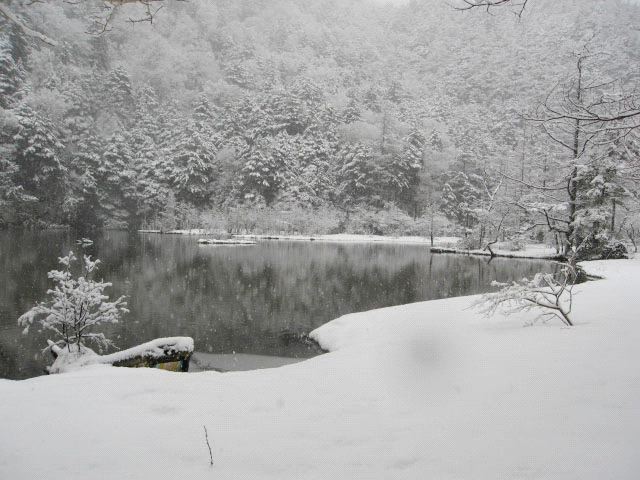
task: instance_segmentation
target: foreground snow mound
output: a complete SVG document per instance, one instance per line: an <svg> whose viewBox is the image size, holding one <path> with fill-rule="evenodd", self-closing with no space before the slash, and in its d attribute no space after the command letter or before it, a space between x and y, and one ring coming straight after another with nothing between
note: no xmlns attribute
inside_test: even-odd
<svg viewBox="0 0 640 480"><path fill-rule="evenodd" d="M294 365L254 372L177 374L150 369L120 369L91 366L60 376L41 377L21 382L0 382L0 479L59 478L95 479L154 478L295 480L302 479L373 479L636 480L640 466L636 444L640 434L640 324L636 318L640 305L640 262L624 260L586 264L587 272L607 278L579 285L573 313L577 326L570 329L553 322L524 327L532 316L485 319L469 307L477 296L419 303L345 316L316 330L313 336L332 352ZM212 468L202 426L208 430L214 461Z"/></svg>

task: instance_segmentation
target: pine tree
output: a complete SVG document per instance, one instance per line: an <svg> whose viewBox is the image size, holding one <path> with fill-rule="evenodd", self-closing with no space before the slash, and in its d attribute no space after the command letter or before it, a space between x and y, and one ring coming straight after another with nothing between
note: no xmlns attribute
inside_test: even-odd
<svg viewBox="0 0 640 480"><path fill-rule="evenodd" d="M133 156L130 139L126 133L121 131L114 134L106 143L105 148L97 174L99 189L98 193L105 221L113 221L121 226L136 227L141 220L139 213L139 198L136 187L136 173L133 167Z"/></svg>
<svg viewBox="0 0 640 480"><path fill-rule="evenodd" d="M394 199L400 206L407 208L413 204L417 191L419 183L419 174L422 166L425 144L425 139L421 132L414 128L403 141L404 146L402 152L393 156L391 163L387 168L387 175L390 181L389 185Z"/></svg>
<svg viewBox="0 0 640 480"><path fill-rule="evenodd" d="M209 201L214 189L217 166L215 160L217 150L214 144L200 128L196 122L191 121L181 133L176 144L171 153L171 160L172 170L170 177L177 200L191 203L197 206L201 206Z"/></svg>
<svg viewBox="0 0 640 480"><path fill-rule="evenodd" d="M476 180L475 176L471 176L461 171L449 171L444 173L441 180L443 184L441 196L440 207L443 214L448 218L455 221L460 225L468 229L472 228L477 221L477 214L475 208L481 197L481 192Z"/></svg>
<svg viewBox="0 0 640 480"><path fill-rule="evenodd" d="M99 218L99 214L101 207L97 179L101 156L104 146L101 138L89 135L76 143L74 152L70 155L70 159L67 163L68 167L68 173L66 177L65 199L62 209L65 215L65 221L72 226L82 228L100 226L102 222Z"/></svg>
<svg viewBox="0 0 640 480"><path fill-rule="evenodd" d="M67 78L59 88L65 101L67 108L63 116L63 131L66 143L74 143L78 142L92 134L98 129L95 124L99 113L99 106L96 100L98 93L95 86L99 84L99 77L91 74L87 74L82 76Z"/></svg>
<svg viewBox="0 0 640 480"><path fill-rule="evenodd" d="M244 163L240 173L239 188L240 193L243 199L247 201L255 201L264 200L267 205L271 204L276 198L284 182L284 169L282 163L282 156L277 153L274 156L274 149L271 142L264 140L253 146L246 149L243 153L241 157Z"/></svg>
<svg viewBox="0 0 640 480"><path fill-rule="evenodd" d="M244 88L250 88L255 81L252 74L250 72L242 63L233 63L225 68L225 79L230 83L237 86Z"/></svg>
<svg viewBox="0 0 640 480"><path fill-rule="evenodd" d="M576 177L577 188L576 203L576 213L573 225L574 243L577 247L577 258L582 259L599 258L607 243L614 238L614 229L616 208L623 208L625 200L631 196L630 192L624 186L619 169L621 165L616 157L618 153L615 146L611 145L607 156L599 157L588 163L579 167Z"/></svg>
<svg viewBox="0 0 640 480"><path fill-rule="evenodd" d="M24 80L25 74L20 61L15 58L13 54L13 50L9 35L4 34L0 34L0 107L4 108L8 108L15 103L17 94Z"/></svg>
<svg viewBox="0 0 640 480"><path fill-rule="evenodd" d="M26 105L22 105L17 112L19 127L13 138L15 146L15 155L14 160L18 170L15 177L16 184L24 188L25 193L38 199L39 203L37 217L42 218L47 217L53 221L59 220L58 208L63 200L65 175L67 171L62 162L61 153L64 147L58 137L58 133L51 122L45 117L39 114Z"/></svg>
<svg viewBox="0 0 640 480"><path fill-rule="evenodd" d="M282 131L286 131L290 135L298 135L303 134L305 130L311 122L310 113L303 99L285 92L276 92L268 96L262 108L268 113L269 117L268 133L275 135Z"/></svg>
<svg viewBox="0 0 640 480"><path fill-rule="evenodd" d="M122 122L126 122L130 117L131 112L134 106L131 81L127 72L123 67L117 67L109 73L106 82L105 96L103 100L108 109L118 117Z"/></svg>
<svg viewBox="0 0 640 480"><path fill-rule="evenodd" d="M349 124L361 120L361 111L359 107L358 102L354 98L350 99L350 100L342 114L342 120L345 124Z"/></svg>
<svg viewBox="0 0 640 480"><path fill-rule="evenodd" d="M373 154L370 148L360 143L343 146L340 153L340 163L338 171L336 173L336 189L334 197L340 207L348 211L354 205L369 198L374 193L375 182L373 162Z"/></svg>
<svg viewBox="0 0 640 480"><path fill-rule="evenodd" d="M36 202L36 198L27 194L22 186L16 183L16 177L19 169L15 162L13 162L11 153L3 145L0 149L0 227L16 224L27 218L22 218L21 213L29 210L29 204Z"/></svg>
<svg viewBox="0 0 640 480"><path fill-rule="evenodd" d="M193 110L193 116L194 120L200 124L206 125L207 124L212 124L214 121L214 112L210 102L207 96L201 93L195 103Z"/></svg>
<svg viewBox="0 0 640 480"><path fill-rule="evenodd" d="M331 129L313 125L307 129L304 136L299 141L295 151L295 163L298 176L299 189L307 192L309 201L313 204L317 204L328 198L328 193L334 189L335 182L332 172L333 164L338 153L338 144L335 136Z"/></svg>

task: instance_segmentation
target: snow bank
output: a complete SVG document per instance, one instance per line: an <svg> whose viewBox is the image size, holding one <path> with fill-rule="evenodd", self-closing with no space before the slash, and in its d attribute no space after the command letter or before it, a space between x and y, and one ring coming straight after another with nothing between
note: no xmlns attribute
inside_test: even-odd
<svg viewBox="0 0 640 480"><path fill-rule="evenodd" d="M586 263L586 271L607 278L579 285L574 311L575 328L565 328L556 323L527 325L530 315L484 319L468 308L475 296L412 304L344 316L317 329L312 336L332 352L283 368L248 372L176 374L150 369L120 369L92 366L66 374L16 382L0 381L0 478L23 479L43 478L122 479L126 478L255 479L552 479L566 480L637 479L640 466L636 444L640 434L640 327L637 317L640 306L640 262L631 260ZM202 426L207 426L215 463L211 469Z"/></svg>

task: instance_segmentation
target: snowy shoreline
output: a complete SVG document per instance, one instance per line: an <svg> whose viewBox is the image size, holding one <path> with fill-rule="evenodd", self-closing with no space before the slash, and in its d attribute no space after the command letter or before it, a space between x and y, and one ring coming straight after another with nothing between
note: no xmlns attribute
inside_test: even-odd
<svg viewBox="0 0 640 480"><path fill-rule="evenodd" d="M312 242L335 243L369 243L392 244L406 244L427 245L431 247L431 253L440 254L452 254L491 257L490 253L486 251L477 249L471 250L456 248L455 244L461 239L457 237L434 237L432 242L430 237L414 236L393 236L354 234L298 235L260 234L233 234L231 240L212 240L208 242L206 238L198 240L203 244L210 243L227 244L232 245L234 241L243 242L251 242L247 245L262 241ZM504 250L498 245L493 250L496 257L520 259L553 260L564 260L562 256L557 254L554 248L546 245L538 244L528 244L521 250ZM219 233L204 229L192 229L190 230L176 230L163 232L159 230L139 230L138 233L172 235L201 236L214 236Z"/></svg>
<svg viewBox="0 0 640 480"><path fill-rule="evenodd" d="M520 259L550 260L561 261L566 261L565 257L557 253L554 248L538 244L530 244L525 246L522 250L513 251L496 248L493 249L494 257ZM442 247L431 247L431 253L440 254L447 254L464 255L488 257L492 256L490 252L478 249L468 250L456 248Z"/></svg>
<svg viewBox="0 0 640 480"><path fill-rule="evenodd" d="M634 441L640 434L640 375L637 369L619 366L640 364L640 328L635 315L639 308L640 260L613 260L583 263L587 272L607 279L579 285L574 310L575 328L565 328L553 322L524 327L532 318L531 313L485 319L469 307L476 297L460 297L424 302L346 315L323 325L310 334L330 353L280 368L245 372L176 374L150 369L128 369L94 366L65 374L20 381L0 381L0 394L4 407L0 412L0 478L26 479L56 476L87 479L164 478L178 474L195 479L300 479L353 478L522 479L634 479L640 466ZM205 424L212 441L214 465L211 469L202 431Z"/></svg>
<svg viewBox="0 0 640 480"><path fill-rule="evenodd" d="M235 234L231 236L233 239L251 241L293 241L308 242L312 241L333 243L388 243L411 244L425 244L430 245L431 241L430 237L413 236L391 236L355 234L288 235L271 234ZM173 230L169 231L151 230L138 230L138 233L149 234L174 235L197 236L214 236L219 234L219 232L203 229L190 229L188 230ZM434 237L433 241L434 245L451 245L456 243L460 237Z"/></svg>

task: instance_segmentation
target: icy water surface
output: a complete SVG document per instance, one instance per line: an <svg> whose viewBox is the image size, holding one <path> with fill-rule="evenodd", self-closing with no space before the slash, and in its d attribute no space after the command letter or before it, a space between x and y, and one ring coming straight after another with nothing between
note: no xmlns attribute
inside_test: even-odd
<svg viewBox="0 0 640 480"><path fill-rule="evenodd" d="M121 323L106 330L121 349L159 337L170 336L193 336L197 351L214 354L240 353L281 357L304 357L316 354L296 342L287 342L287 334L307 333L330 320L348 313L425 300L487 292L491 280L508 281L555 267L549 262L527 260L495 259L490 263L484 258L450 255L431 255L425 245L338 244L311 242L264 242L254 246L198 246L196 237L106 232L98 237L89 252L104 261L98 275L113 283L112 296L127 295L131 312ZM46 273L56 267L57 258L75 246L76 235L65 232L34 233L0 232L0 378L26 378L41 374L49 359L39 354L50 334L36 332L24 337L16 321L19 315L43 298L49 285Z"/></svg>

